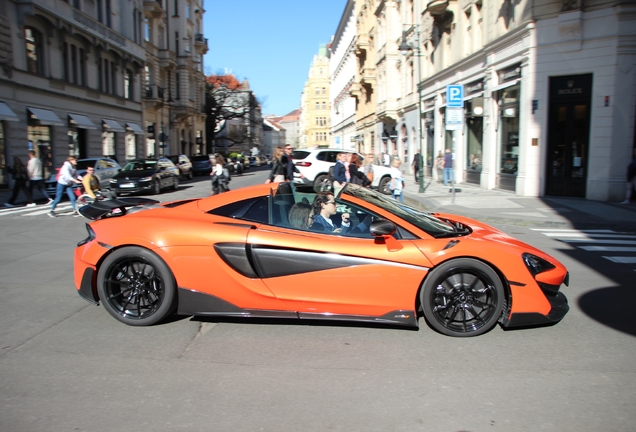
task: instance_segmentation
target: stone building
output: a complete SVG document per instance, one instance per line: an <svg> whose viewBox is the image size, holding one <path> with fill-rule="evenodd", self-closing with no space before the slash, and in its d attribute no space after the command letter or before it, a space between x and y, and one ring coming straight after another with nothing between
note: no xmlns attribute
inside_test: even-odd
<svg viewBox="0 0 636 432"><path fill-rule="evenodd" d="M321 46L318 53L314 56L303 92L301 99L302 109L300 120L301 147L309 148L322 147L328 147L330 142L329 136L330 130L329 122L330 118L329 81L329 64L328 51L326 46Z"/></svg>
<svg viewBox="0 0 636 432"><path fill-rule="evenodd" d="M7 187L10 181L4 168L16 155L26 162L28 150L33 150L42 159L46 175L51 174L70 155L81 158L105 155L114 157L121 162L141 154L144 138L142 110L142 73L145 61L143 42L144 1L110 2L83 0L35 0L27 2L4 0L0 4L0 166L0 186Z"/></svg>

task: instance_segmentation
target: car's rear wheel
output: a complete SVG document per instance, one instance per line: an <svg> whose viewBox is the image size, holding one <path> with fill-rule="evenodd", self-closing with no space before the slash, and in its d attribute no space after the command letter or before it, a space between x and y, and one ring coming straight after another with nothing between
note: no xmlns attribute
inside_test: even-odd
<svg viewBox="0 0 636 432"><path fill-rule="evenodd" d="M488 265L475 259L464 258L448 261L433 269L426 278L420 294L420 298L425 318L431 327L443 334L456 337L465 337L476 336L487 332L495 326L502 313L505 301L505 293L502 282L496 272Z"/></svg>
<svg viewBox="0 0 636 432"><path fill-rule="evenodd" d="M155 324L171 314L175 305L176 285L173 277L167 265L155 253L140 247L125 247L114 252L105 259L98 272L97 279L97 286L99 297L105 309L118 320L126 324L134 326L143 326Z"/></svg>
<svg viewBox="0 0 636 432"><path fill-rule="evenodd" d="M194 172L190 171L188 173L188 179L191 180L193 179L193 173Z"/></svg>
<svg viewBox="0 0 636 432"><path fill-rule="evenodd" d="M156 195L159 194L160 194L161 190L160 182L156 179L154 181L153 179L152 189L152 193Z"/></svg>
<svg viewBox="0 0 636 432"><path fill-rule="evenodd" d="M378 187L378 191L384 194L388 195L392 195L392 193L389 187L391 179L391 177L386 176L388 177L383 177L380 181Z"/></svg>
<svg viewBox="0 0 636 432"><path fill-rule="evenodd" d="M173 185L172 187L175 191L178 190L179 184L179 179L176 175L173 180Z"/></svg>
<svg viewBox="0 0 636 432"><path fill-rule="evenodd" d="M332 185L327 174L321 174L316 177L314 181L314 190L316 193L321 192L331 191L332 189Z"/></svg>

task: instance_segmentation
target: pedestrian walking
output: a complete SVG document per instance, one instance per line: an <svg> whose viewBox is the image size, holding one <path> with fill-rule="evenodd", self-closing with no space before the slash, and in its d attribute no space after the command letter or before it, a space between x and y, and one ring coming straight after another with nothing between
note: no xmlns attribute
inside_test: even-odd
<svg viewBox="0 0 636 432"><path fill-rule="evenodd" d="M30 150L28 153L29 159L27 163L27 170L29 178L29 191L33 196L33 188L36 187L40 192L47 200L47 204L51 204L53 201L46 190L44 183L43 174L42 162L36 155L35 150Z"/></svg>
<svg viewBox="0 0 636 432"><path fill-rule="evenodd" d="M440 183L443 181L443 173L444 157L441 151L439 151L437 156L436 159L435 166L437 173L437 182Z"/></svg>
<svg viewBox="0 0 636 432"><path fill-rule="evenodd" d="M629 204L632 196L632 190L636 188L636 157L634 157L630 163L627 168L627 174L626 195L626 199L620 203L622 204Z"/></svg>
<svg viewBox="0 0 636 432"><path fill-rule="evenodd" d="M37 205L33 202L31 193L27 185L28 181L28 173L26 167L18 156L15 156L13 166L8 167L8 172L13 176L14 184L12 194L9 200L5 203L5 207L14 207L15 200L18 196L20 191L23 191L27 199L27 207L31 207Z"/></svg>
<svg viewBox="0 0 636 432"><path fill-rule="evenodd" d="M420 161L421 157L419 150L414 156L414 158L412 162L412 167L414 174L414 178L416 183L419 182Z"/></svg>
<svg viewBox="0 0 636 432"><path fill-rule="evenodd" d="M394 198L402 203L404 201L403 194L404 182L403 175L399 168L401 164L400 159L394 159L392 163L392 167L390 171L391 176L390 189Z"/></svg>
<svg viewBox="0 0 636 432"><path fill-rule="evenodd" d="M274 154L272 158L272 166L271 170L270 175L266 181L266 183L275 182L285 182L285 174L286 168L282 160L284 152L283 148L281 146L277 146L274 151Z"/></svg>
<svg viewBox="0 0 636 432"><path fill-rule="evenodd" d="M293 162L292 153L294 148L290 145L286 145L284 149L284 154L281 159L285 168L285 180L290 181L293 187L294 177L294 173L298 173L301 178L304 178L304 176L298 169Z"/></svg>
<svg viewBox="0 0 636 432"><path fill-rule="evenodd" d="M445 186L448 186L448 181L452 184L454 180L453 175L453 159L451 151L449 148L446 148L445 153L443 159L443 181Z"/></svg>
<svg viewBox="0 0 636 432"><path fill-rule="evenodd" d="M222 156L218 155L215 158L215 164L210 174L211 178L212 186L212 195L216 195L225 192L229 191L228 181L230 180L229 175L229 171L224 165L224 160Z"/></svg>
<svg viewBox="0 0 636 432"><path fill-rule="evenodd" d="M81 178L77 173L75 167L77 163L77 159L73 156L69 156L60 169L57 180L56 191L56 196L51 206L51 210L46 214L50 217L56 217L55 209L56 207L62 199L64 193L66 192L70 200L75 217L80 216L76 208L76 196L73 189L73 184L81 184Z"/></svg>

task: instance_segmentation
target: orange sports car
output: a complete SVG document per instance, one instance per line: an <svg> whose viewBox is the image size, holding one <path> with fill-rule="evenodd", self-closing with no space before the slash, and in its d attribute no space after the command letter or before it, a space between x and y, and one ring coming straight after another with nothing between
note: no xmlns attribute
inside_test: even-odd
<svg viewBox="0 0 636 432"><path fill-rule="evenodd" d="M422 316L432 328L446 335L461 337L481 335L500 323L504 327L557 323L568 311L567 299L558 289L569 280L567 269L553 257L494 228L474 220L451 214L430 213L365 188L350 183L335 197L330 193L300 193L288 183L270 183L241 189L207 198L162 203L142 198L128 198L95 202L80 209L82 215L94 221L87 224L88 236L78 244L74 258L74 281L79 294L90 302L103 305L113 317L129 325L153 325L176 312L181 315L284 318L361 321L415 327Z"/></svg>

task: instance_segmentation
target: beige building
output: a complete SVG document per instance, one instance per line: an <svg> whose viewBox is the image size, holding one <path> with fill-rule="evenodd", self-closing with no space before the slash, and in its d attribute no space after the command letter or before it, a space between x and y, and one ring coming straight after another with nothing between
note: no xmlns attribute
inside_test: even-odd
<svg viewBox="0 0 636 432"><path fill-rule="evenodd" d="M309 70L308 79L305 85L301 99L302 107L302 112L300 118L300 123L301 147L309 148L322 147L328 147L330 143L330 121L329 78L329 63L328 52L326 46L321 46L317 55L315 55Z"/></svg>
<svg viewBox="0 0 636 432"><path fill-rule="evenodd" d="M202 24L204 10L202 0L171 1L167 0L145 0L144 5L145 22L144 27L144 45L146 52L146 63L144 67L144 82L143 103L144 117L147 135L145 141L144 156L167 154L177 154L196 155L205 153L205 77L203 71L203 56L208 50L207 39L203 37Z"/></svg>
<svg viewBox="0 0 636 432"><path fill-rule="evenodd" d="M377 95L376 74L378 45L376 43L377 18L375 14L379 2L372 0L361 1L357 0L355 6L356 28L356 36L354 42L355 52L357 60L357 66L350 94L356 99L356 129L359 142L358 147L368 153L376 154L382 151L376 140L378 139L377 128L378 119L376 111L376 99Z"/></svg>
<svg viewBox="0 0 636 432"><path fill-rule="evenodd" d="M144 135L142 111L142 81L145 58L143 43L143 31L144 1L112 2L45 0L22 1L4 0L0 2L0 168L0 186L7 187L10 182L5 167L16 155L26 162L28 150L34 150L43 163L46 175L50 174L70 155L81 158L105 155L115 157L121 162L142 154Z"/></svg>

